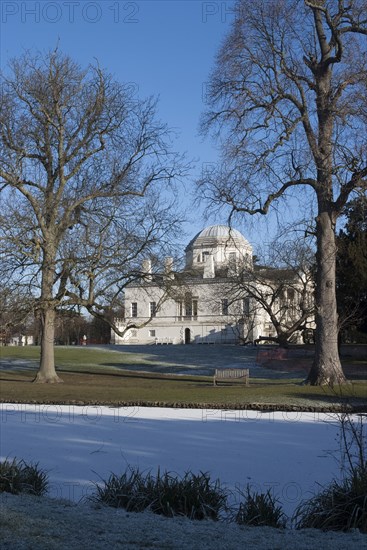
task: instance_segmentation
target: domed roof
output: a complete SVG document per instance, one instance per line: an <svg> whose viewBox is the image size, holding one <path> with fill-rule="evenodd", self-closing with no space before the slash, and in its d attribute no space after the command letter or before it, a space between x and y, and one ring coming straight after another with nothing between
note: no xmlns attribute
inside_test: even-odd
<svg viewBox="0 0 367 550"><path fill-rule="evenodd" d="M202 230L198 235L198 237L212 237L216 238L219 237L223 237L227 238L227 237L240 239L244 239L243 235L237 230L228 226L224 225L212 225Z"/></svg>
<svg viewBox="0 0 367 550"><path fill-rule="evenodd" d="M230 241L240 242L244 245L250 246L249 242L245 238L239 231L235 229L225 225L212 225L205 228L196 235L190 242L187 247L188 248L195 244L198 245L202 243L212 243Z"/></svg>

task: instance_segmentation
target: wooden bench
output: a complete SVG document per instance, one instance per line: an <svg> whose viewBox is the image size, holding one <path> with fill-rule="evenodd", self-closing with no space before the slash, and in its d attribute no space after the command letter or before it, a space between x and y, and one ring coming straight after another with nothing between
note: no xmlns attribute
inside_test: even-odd
<svg viewBox="0 0 367 550"><path fill-rule="evenodd" d="M243 380L248 387L249 383L249 369L239 369L230 368L226 369L216 369L214 376L214 386L216 386L219 381L224 381Z"/></svg>

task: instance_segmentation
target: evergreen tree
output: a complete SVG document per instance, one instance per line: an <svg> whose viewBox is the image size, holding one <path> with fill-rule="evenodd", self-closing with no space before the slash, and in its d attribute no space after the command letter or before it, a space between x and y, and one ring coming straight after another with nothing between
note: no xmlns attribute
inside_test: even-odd
<svg viewBox="0 0 367 550"><path fill-rule="evenodd" d="M367 195L351 200L346 206L344 212L347 219L345 226L339 233L337 237L337 289L338 311L340 320L341 336L342 340L358 339L358 332L367 334Z"/></svg>

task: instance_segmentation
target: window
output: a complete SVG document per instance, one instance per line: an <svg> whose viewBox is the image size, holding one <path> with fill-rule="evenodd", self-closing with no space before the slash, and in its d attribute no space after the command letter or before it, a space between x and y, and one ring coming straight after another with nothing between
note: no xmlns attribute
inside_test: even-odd
<svg viewBox="0 0 367 550"><path fill-rule="evenodd" d="M250 313L250 300L248 297L243 299L243 314L245 315L249 315Z"/></svg>
<svg viewBox="0 0 367 550"><path fill-rule="evenodd" d="M183 317L189 319L193 318L197 318L198 314L198 297L193 298L190 292L186 292L185 295L184 301L176 301L177 307L177 318L182 318Z"/></svg>
<svg viewBox="0 0 367 550"><path fill-rule="evenodd" d="M184 305L185 311L185 316L187 317L191 317L192 315L192 296L189 292L185 294L185 301Z"/></svg>
<svg viewBox="0 0 367 550"><path fill-rule="evenodd" d="M149 337L155 337L156 335L156 331L151 329L150 331L149 329Z"/></svg>
<svg viewBox="0 0 367 550"><path fill-rule="evenodd" d="M209 255L209 253L208 251L204 251L204 252L201 253L201 251L197 256L197 263L205 263L206 260Z"/></svg>
<svg viewBox="0 0 367 550"><path fill-rule="evenodd" d="M133 329L132 331L131 329L131 336L132 338L136 338L137 336L137 330Z"/></svg>
<svg viewBox="0 0 367 550"><path fill-rule="evenodd" d="M132 302L131 305L131 316L133 317L137 317L137 302Z"/></svg>
<svg viewBox="0 0 367 550"><path fill-rule="evenodd" d="M228 299L222 299L221 302L221 314L224 315L228 315Z"/></svg>
<svg viewBox="0 0 367 550"><path fill-rule="evenodd" d="M187 317L191 317L192 315L192 303L190 302L185 302L185 316Z"/></svg>
<svg viewBox="0 0 367 550"><path fill-rule="evenodd" d="M292 302L295 300L295 292L293 288L288 288L287 295L288 293L288 299L291 303Z"/></svg>
<svg viewBox="0 0 367 550"><path fill-rule="evenodd" d="M311 308L313 304L314 298L313 293L307 291L304 297L305 301L305 304L307 308Z"/></svg>
<svg viewBox="0 0 367 550"><path fill-rule="evenodd" d="M156 315L156 302L150 302L150 310L149 308L150 317L155 317Z"/></svg>

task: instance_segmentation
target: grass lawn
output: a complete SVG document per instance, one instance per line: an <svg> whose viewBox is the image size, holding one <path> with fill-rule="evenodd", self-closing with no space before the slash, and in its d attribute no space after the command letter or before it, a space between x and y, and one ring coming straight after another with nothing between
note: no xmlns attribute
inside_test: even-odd
<svg viewBox="0 0 367 550"><path fill-rule="evenodd" d="M72 347L55 347L55 355L58 373L65 383L54 385L31 384L38 367L39 347L12 347L0 348L0 401L4 402L127 405L127 404L235 408L249 407L260 408L272 407L282 409L302 408L308 410L331 409L340 404L349 404L367 412L367 380L353 381L342 389L304 386L299 372L280 373L258 367L250 368L250 386L246 387L241 383L213 387L213 376L193 374L197 366L197 372L209 372L217 366L223 366L223 354L229 365L241 365L240 361L249 361L251 357L243 358L243 353L239 347L211 350L192 350L189 355L180 345L180 349L158 350L147 348L138 351ZM182 371L187 374L174 374Z"/></svg>

